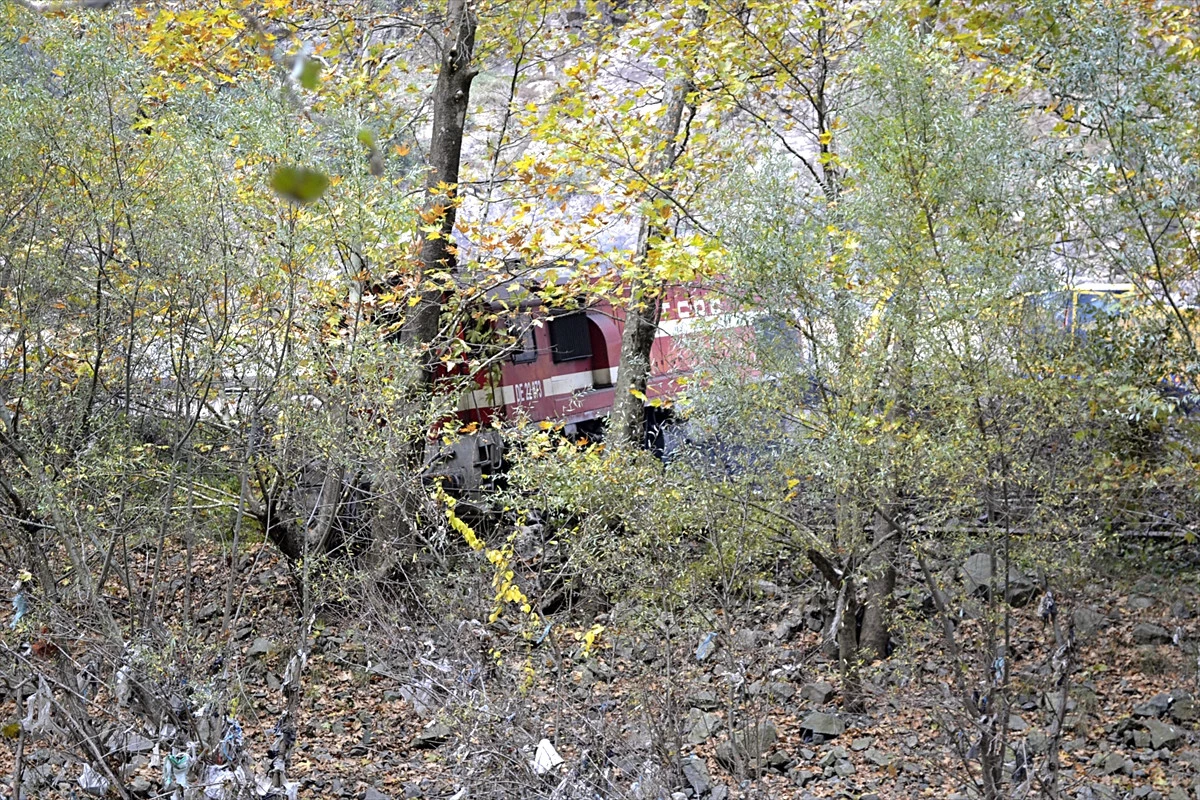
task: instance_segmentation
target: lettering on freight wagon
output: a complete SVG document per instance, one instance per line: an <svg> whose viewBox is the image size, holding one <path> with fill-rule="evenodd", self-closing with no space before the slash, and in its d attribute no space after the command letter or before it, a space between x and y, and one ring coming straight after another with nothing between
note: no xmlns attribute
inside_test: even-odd
<svg viewBox="0 0 1200 800"><path fill-rule="evenodd" d="M687 319L693 317L701 317L718 314L723 311L721 300L717 298L710 298L706 299L681 299L673 303L668 301L663 303L662 312L662 319Z"/></svg>
<svg viewBox="0 0 1200 800"><path fill-rule="evenodd" d="M544 396L543 385L541 381L530 381L532 382L516 383L513 387L515 402L520 403L536 401Z"/></svg>

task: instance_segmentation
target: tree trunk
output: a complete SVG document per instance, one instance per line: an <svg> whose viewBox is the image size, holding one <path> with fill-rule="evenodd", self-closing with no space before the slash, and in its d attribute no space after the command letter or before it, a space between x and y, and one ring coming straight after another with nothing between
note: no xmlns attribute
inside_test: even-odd
<svg viewBox="0 0 1200 800"><path fill-rule="evenodd" d="M659 320L664 284L647 271L655 240L668 233L666 222L651 204L650 210L642 216L634 262L636 273L631 279L622 337L620 359L609 426L610 439L618 446L642 446L645 440L645 422L644 399L651 372L651 352ZM664 177L675 164L685 147L679 140L696 109L689 101L696 90L689 69L685 74L671 83L666 102L666 111L659 125L659 133L649 171L654 178ZM691 26L698 27L704 24L707 12L698 7L690 15ZM648 200L663 199L663 189L651 189ZM689 114L685 124L685 110Z"/></svg>
<svg viewBox="0 0 1200 800"><path fill-rule="evenodd" d="M651 351L656 334L661 311L661 288L648 276L638 276L631 281L622 334L619 368L615 385L614 401L609 425L614 443L641 447L646 441L644 399L651 371ZM650 253L651 225L644 217L640 226L635 264L644 265Z"/></svg>
<svg viewBox="0 0 1200 800"><path fill-rule="evenodd" d="M849 712L861 712L864 707L861 679L859 675L859 643L857 633L857 622L858 602L852 579L848 575L842 589L844 596L844 606L837 634L839 657L839 670L842 684L841 691L841 708Z"/></svg>
<svg viewBox="0 0 1200 800"><path fill-rule="evenodd" d="M437 360L430 347L437 335L444 290L427 285L434 273L441 272L452 274L457 270L457 259L453 236L458 200L457 188L471 83L478 71L472 65L477 19L465 0L448 0L446 25L439 72L433 96L433 129L428 158L427 195L420 222L422 229L419 258L420 299L403 327L402 337L405 342L424 349L422 360L422 381L426 387L432 386ZM425 232L429 226L438 226L435 232Z"/></svg>
<svg viewBox="0 0 1200 800"><path fill-rule="evenodd" d="M872 551L867 563L867 595L859 644L868 658L883 659L887 657L890 634L888 628L888 616L896 580L894 562L899 546L899 540L882 514L876 512L874 516Z"/></svg>
<svg viewBox="0 0 1200 800"><path fill-rule="evenodd" d="M829 584L838 593L837 608L831 633L836 639L838 646L839 670L842 683L841 692L841 706L846 711L857 712L863 709L862 686L858 668L859 646L857 631L857 619L858 603L854 582L855 562L853 558L836 563L816 549L808 549L807 556Z"/></svg>
<svg viewBox="0 0 1200 800"><path fill-rule="evenodd" d="M887 480L872 514L872 543L866 559L867 593L859 644L869 659L887 658L889 638L888 621L896 579L895 563L899 552L899 534L888 519L896 514L901 490L900 486ZM892 330L896 340L888 372L891 396L882 398L886 409L885 419L891 425L901 425L911 406L913 364L915 360L915 343L913 334L917 316L911 304L900 306L898 325ZM894 434L888 433L889 451L899 447ZM882 466L881 471L887 473L887 468Z"/></svg>

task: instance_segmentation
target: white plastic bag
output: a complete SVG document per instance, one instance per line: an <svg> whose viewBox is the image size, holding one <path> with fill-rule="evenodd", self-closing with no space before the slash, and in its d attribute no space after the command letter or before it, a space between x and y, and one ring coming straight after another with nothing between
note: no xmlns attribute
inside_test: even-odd
<svg viewBox="0 0 1200 800"><path fill-rule="evenodd" d="M537 746L531 765L536 775L544 775L563 763L564 759L559 754L548 739L542 739Z"/></svg>
<svg viewBox="0 0 1200 800"><path fill-rule="evenodd" d="M85 764L82 773L78 779L78 784L85 793L97 796L102 796L106 794L110 785L110 780L92 768L91 764Z"/></svg>

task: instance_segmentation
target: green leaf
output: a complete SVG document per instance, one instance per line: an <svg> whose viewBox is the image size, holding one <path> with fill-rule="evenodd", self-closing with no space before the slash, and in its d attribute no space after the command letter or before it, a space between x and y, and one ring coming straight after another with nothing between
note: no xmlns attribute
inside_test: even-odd
<svg viewBox="0 0 1200 800"><path fill-rule="evenodd" d="M321 70L321 62L309 58L302 66L299 77L299 82L302 87L308 90L316 90L319 85L319 78Z"/></svg>
<svg viewBox="0 0 1200 800"><path fill-rule="evenodd" d="M289 165L277 168L271 176L270 185L275 192L288 201L301 204L311 203L320 198L329 186L329 178L322 172L302 167Z"/></svg>

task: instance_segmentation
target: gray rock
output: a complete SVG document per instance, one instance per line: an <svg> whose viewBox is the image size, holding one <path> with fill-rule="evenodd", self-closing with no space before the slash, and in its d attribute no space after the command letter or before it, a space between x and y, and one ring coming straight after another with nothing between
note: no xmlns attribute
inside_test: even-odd
<svg viewBox="0 0 1200 800"><path fill-rule="evenodd" d="M837 746L832 748L826 752L818 762L821 767L828 767L833 766L839 761L846 759L849 755L847 751L844 747Z"/></svg>
<svg viewBox="0 0 1200 800"><path fill-rule="evenodd" d="M718 784L712 788L710 795L710 800L728 800L729 794L729 788L723 784Z"/></svg>
<svg viewBox="0 0 1200 800"><path fill-rule="evenodd" d="M1187 619L1191 617L1190 611L1186 603L1182 600L1178 600L1172 604L1170 613L1173 618L1180 619Z"/></svg>
<svg viewBox="0 0 1200 800"><path fill-rule="evenodd" d="M776 750L769 755L767 759L767 765L772 770L781 773L785 772L793 763L793 759L786 753L780 750Z"/></svg>
<svg viewBox="0 0 1200 800"><path fill-rule="evenodd" d="M784 702L791 699L796 693L795 687L789 683L777 681L767 684L765 688L768 694L777 701Z"/></svg>
<svg viewBox="0 0 1200 800"><path fill-rule="evenodd" d="M993 574L992 557L988 554L980 553L970 555L963 564L961 570L968 589L973 594L982 593L990 589L991 579Z"/></svg>
<svg viewBox="0 0 1200 800"><path fill-rule="evenodd" d="M745 628L739 630L732 635L732 641L735 648L744 651L752 651L758 648L761 635L759 631L751 628Z"/></svg>
<svg viewBox="0 0 1200 800"><path fill-rule="evenodd" d="M1171 704L1169 710L1169 715L1175 722L1182 723L1188 723L1197 719L1198 711L1194 700L1188 692L1176 691L1171 694Z"/></svg>
<svg viewBox="0 0 1200 800"><path fill-rule="evenodd" d="M886 753L872 747L864 753L864 757L872 763L880 767L886 767L890 765L895 758L895 756Z"/></svg>
<svg viewBox="0 0 1200 800"><path fill-rule="evenodd" d="M128 788L131 793L136 796L146 796L150 794L152 790L152 786L149 780L141 776L137 776L128 784Z"/></svg>
<svg viewBox="0 0 1200 800"><path fill-rule="evenodd" d="M721 705L719 700L714 692L710 690L699 690L690 696L687 702L691 707L699 709L703 711L712 711L718 709Z"/></svg>
<svg viewBox="0 0 1200 800"><path fill-rule="evenodd" d="M820 712L811 712L801 723L801 731L822 735L828 738L835 738L845 732L845 722L836 716Z"/></svg>
<svg viewBox="0 0 1200 800"><path fill-rule="evenodd" d="M777 738L777 730L774 722L768 719L756 725L735 733L730 739L723 742L717 747L716 754L718 760L723 766L732 771L736 764L734 747L744 766L754 772L764 763L764 757L774 744Z"/></svg>
<svg viewBox="0 0 1200 800"><path fill-rule="evenodd" d="M844 778L854 775L857 771L855 766L850 762L844 761L837 764L834 769L837 775Z"/></svg>
<svg viewBox="0 0 1200 800"><path fill-rule="evenodd" d="M1109 619L1095 609L1087 606L1082 606L1075 609L1072 616L1077 635L1084 640L1089 639L1096 633L1109 625Z"/></svg>
<svg viewBox="0 0 1200 800"><path fill-rule="evenodd" d="M154 743L149 739L136 733L130 733L125 738L120 748L127 754L132 755L151 752L154 748Z"/></svg>
<svg viewBox="0 0 1200 800"><path fill-rule="evenodd" d="M1144 645L1161 645L1170 644L1172 640L1171 633L1162 627L1151 623L1142 622L1134 625L1132 632L1132 639L1135 644Z"/></svg>
<svg viewBox="0 0 1200 800"><path fill-rule="evenodd" d="M1110 775L1122 772L1128 774L1132 774L1132 762L1128 761L1123 755L1115 752L1109 752L1101 761L1099 767L1099 771L1101 775Z"/></svg>
<svg viewBox="0 0 1200 800"><path fill-rule="evenodd" d="M1140 704L1133 709L1134 716L1143 717L1160 717L1166 714L1172 705L1172 699L1170 695L1164 693L1160 693L1144 703Z"/></svg>
<svg viewBox="0 0 1200 800"><path fill-rule="evenodd" d="M990 592L993 581L992 558L988 553L976 553L967 558L961 568L962 576L970 593L977 596L985 596ZM1014 566L1007 569L1007 599L1013 606L1022 606L1028 604L1038 593L1039 588L1036 582ZM999 590L1005 590L1005 565L1002 559L995 558L996 585Z"/></svg>
<svg viewBox="0 0 1200 800"><path fill-rule="evenodd" d="M275 652L277 648L270 640L263 637L255 638L245 656L249 659L265 657Z"/></svg>
<svg viewBox="0 0 1200 800"><path fill-rule="evenodd" d="M874 741L872 737L860 737L851 741L851 749L856 752L860 752L866 750L871 747Z"/></svg>
<svg viewBox="0 0 1200 800"><path fill-rule="evenodd" d="M715 713L703 711L695 707L689 711L687 719L688 728L687 737L687 743L694 745L701 744L709 739L720 729L721 719L719 715Z"/></svg>
<svg viewBox="0 0 1200 800"><path fill-rule="evenodd" d="M800 625L799 621L790 618L786 618L777 623L773 631L773 636L780 641L786 641L792 638L796 630Z"/></svg>
<svg viewBox="0 0 1200 800"><path fill-rule="evenodd" d="M417 736L413 743L414 747L420 749L429 749L437 747L446 742L450 737L452 733L450 729L445 723L439 721L426 726Z"/></svg>
<svg viewBox="0 0 1200 800"><path fill-rule="evenodd" d="M1153 606L1155 602L1153 598L1139 595L1135 595L1130 597L1127 601L1127 606L1131 609L1140 611L1148 609Z"/></svg>
<svg viewBox="0 0 1200 800"><path fill-rule="evenodd" d="M801 698L817 705L822 705L826 704L832 700L835 693L833 688L830 684L823 682L808 683L801 689L800 694Z"/></svg>
<svg viewBox="0 0 1200 800"><path fill-rule="evenodd" d="M760 579L755 581L754 587L757 593L763 596L773 598L782 596L782 589L776 584L770 581L764 579Z"/></svg>
<svg viewBox="0 0 1200 800"><path fill-rule="evenodd" d="M693 755L683 759L681 766L683 775L697 798L701 797L710 791L711 781L706 762L698 756Z"/></svg>
<svg viewBox="0 0 1200 800"><path fill-rule="evenodd" d="M1151 718L1145 720L1143 724L1149 732L1152 747L1156 750L1165 746L1169 746L1179 741L1182 737L1182 733L1179 729L1155 719Z"/></svg>
<svg viewBox="0 0 1200 800"><path fill-rule="evenodd" d="M214 618L220 610L214 602L203 606L195 613L195 620L198 622L205 622Z"/></svg>
<svg viewBox="0 0 1200 800"><path fill-rule="evenodd" d="M799 770L791 774L793 784L800 788L802 788L817 777L816 774L808 770Z"/></svg>
<svg viewBox="0 0 1200 800"><path fill-rule="evenodd" d="M362 796L362 800L392 800L389 796L372 787L368 787L364 792Z"/></svg>
<svg viewBox="0 0 1200 800"><path fill-rule="evenodd" d="M604 662L598 659L594 659L587 663L586 668L592 675L596 681L603 682L611 682L615 675L615 670Z"/></svg>
<svg viewBox="0 0 1200 800"><path fill-rule="evenodd" d="M745 731L741 737L737 737L739 745L744 748L748 757L753 758L759 758L768 752L777 740L777 731L775 723L768 719Z"/></svg>

